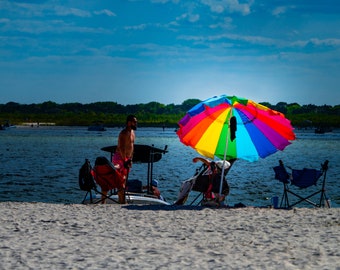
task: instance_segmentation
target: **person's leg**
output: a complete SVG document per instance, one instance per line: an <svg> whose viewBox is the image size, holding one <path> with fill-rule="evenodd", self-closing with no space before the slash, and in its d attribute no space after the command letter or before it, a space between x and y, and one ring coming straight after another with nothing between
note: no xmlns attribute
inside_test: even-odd
<svg viewBox="0 0 340 270"><path fill-rule="evenodd" d="M121 189L119 189L118 192L118 202L121 204L126 204L125 193L125 189L123 188Z"/></svg>
<svg viewBox="0 0 340 270"><path fill-rule="evenodd" d="M115 153L112 159L112 161L115 167L116 167L116 171L119 173L121 182L120 184L121 188L118 189L118 202L121 204L126 204L125 191L126 178L127 178L128 171L124 166L124 161L120 155L119 153Z"/></svg>
<svg viewBox="0 0 340 270"><path fill-rule="evenodd" d="M106 204L106 200L108 191L101 191L102 195L101 196L101 202L102 204Z"/></svg>

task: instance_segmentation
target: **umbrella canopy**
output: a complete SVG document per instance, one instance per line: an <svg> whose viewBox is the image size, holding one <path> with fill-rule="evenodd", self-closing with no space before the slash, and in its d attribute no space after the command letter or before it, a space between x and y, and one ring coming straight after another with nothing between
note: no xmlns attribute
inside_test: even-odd
<svg viewBox="0 0 340 270"><path fill-rule="evenodd" d="M260 158L264 158L274 153L279 150L283 150L295 137L290 121L281 113L247 99L234 96L221 95L213 97L201 102L188 111L186 115L179 121L179 127L177 134L182 143L193 148L200 154L206 157L211 158L217 157L222 159L226 158L227 160L236 158L251 161L255 161ZM236 120L236 140L230 132L230 125L235 125L235 121L229 119Z"/></svg>

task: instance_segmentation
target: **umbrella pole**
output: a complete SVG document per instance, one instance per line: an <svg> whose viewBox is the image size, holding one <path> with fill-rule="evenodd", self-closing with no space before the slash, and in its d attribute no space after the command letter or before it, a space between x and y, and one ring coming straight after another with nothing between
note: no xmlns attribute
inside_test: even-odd
<svg viewBox="0 0 340 270"><path fill-rule="evenodd" d="M224 153L223 163L222 166L222 170L220 182L219 195L221 198L222 194L222 188L224 175L225 169L225 164L227 152L228 144L228 135L230 131L230 125L229 123L226 141L226 145Z"/></svg>
<svg viewBox="0 0 340 270"><path fill-rule="evenodd" d="M236 137L235 133L237 128L236 127L236 120L235 116L233 116L229 118L229 123L226 138L226 146L225 148L223 161L222 168L221 178L220 183L219 196L222 196L222 191L223 181L225 169L225 164L227 153L228 148L228 144L229 140L228 141L228 136L230 133L230 138L232 142Z"/></svg>

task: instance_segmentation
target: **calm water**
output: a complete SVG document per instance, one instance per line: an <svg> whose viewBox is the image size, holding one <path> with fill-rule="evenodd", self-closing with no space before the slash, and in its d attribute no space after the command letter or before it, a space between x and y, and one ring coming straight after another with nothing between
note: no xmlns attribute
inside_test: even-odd
<svg viewBox="0 0 340 270"><path fill-rule="evenodd" d="M100 150L102 147L116 144L119 129L109 129L105 132L89 132L85 127L17 127L0 132L0 140L2 147L0 154L0 201L13 201L61 203L80 203L85 193L78 188L78 172L86 157L94 164L96 156L109 156L109 154ZM340 144L340 132L317 135L310 131L306 132L296 131L297 139L283 151L253 163L239 160L235 163L228 175L228 181L232 191L227 201L230 205L241 202L246 205L265 206L270 204L270 198L275 195L282 196L282 184L275 180L272 167L277 165L280 158L285 164L297 169L301 169L305 167L320 169L320 164L329 159L329 169L327 173L327 194L331 199L332 207L340 207L340 158L339 154ZM158 163L154 163L154 178L158 180L163 195L170 203L176 199L181 182L193 175L198 165L191 162L193 157L198 156L194 150L181 144L173 130L165 130L154 128L141 128L137 130L137 139L136 143L152 145L161 148L168 144L168 151ZM128 179L138 179L146 181L147 166L142 164L134 164ZM192 196L196 194L192 191Z"/></svg>

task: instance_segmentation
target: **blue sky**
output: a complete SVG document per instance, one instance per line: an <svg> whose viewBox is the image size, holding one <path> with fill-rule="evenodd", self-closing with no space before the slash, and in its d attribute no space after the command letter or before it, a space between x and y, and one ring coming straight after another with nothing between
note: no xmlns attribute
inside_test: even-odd
<svg viewBox="0 0 340 270"><path fill-rule="evenodd" d="M273 104L280 102L323 105L340 105L340 1L336 0L195 0L97 0L93 1L73 0L68 1L54 0L42 1L0 0L0 103L15 102L26 104L53 101L57 103L111 101L126 105L155 101L165 104L180 104L185 100L191 98L205 99L220 94L235 95L259 102L267 101Z"/></svg>

